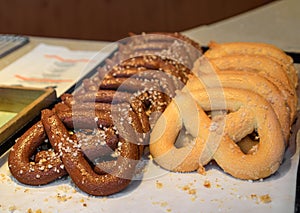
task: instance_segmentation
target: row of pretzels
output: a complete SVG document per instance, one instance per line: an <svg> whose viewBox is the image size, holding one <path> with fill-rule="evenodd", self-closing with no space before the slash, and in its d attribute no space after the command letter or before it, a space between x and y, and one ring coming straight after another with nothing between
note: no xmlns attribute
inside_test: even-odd
<svg viewBox="0 0 300 213"><path fill-rule="evenodd" d="M274 173L280 165L289 139L290 129L296 115L297 99L295 89L297 85L297 75L291 58L278 49L270 45L249 43L211 44L209 49L203 56L200 45L179 33L153 33L138 35L132 34L129 39L120 42L118 50L111 58L107 59L105 65L98 68L97 74L84 80L82 85L72 94L63 94L60 101L51 109L46 109L41 112L41 119L20 137L10 151L8 163L12 176L19 182L30 185L44 185L68 175L79 189L91 195L103 196L116 193L126 188L135 177L136 168L143 154L145 146L149 146L153 159L162 167L171 171L188 172L203 169L206 164L213 160L226 172L237 178L246 179L257 179L264 178Z"/></svg>
<svg viewBox="0 0 300 213"><path fill-rule="evenodd" d="M254 180L265 178L275 173L281 165L286 148L289 144L290 130L296 116L297 108L297 100L296 89L298 82L297 73L292 58L279 49L269 44L237 42L220 44L212 42L208 51L194 63L193 74L189 79L186 86L182 89L168 106L156 124L151 134L150 151L157 163L168 170L180 172L188 172L197 170L201 173L205 171L204 166L213 160L227 173L239 179ZM188 137L193 138L187 141Z"/></svg>

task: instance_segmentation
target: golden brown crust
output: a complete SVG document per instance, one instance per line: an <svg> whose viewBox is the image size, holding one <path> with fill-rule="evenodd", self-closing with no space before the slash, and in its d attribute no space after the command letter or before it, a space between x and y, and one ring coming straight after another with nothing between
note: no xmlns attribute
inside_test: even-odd
<svg viewBox="0 0 300 213"><path fill-rule="evenodd" d="M193 98L201 108L197 108L199 113L203 108L205 110L212 110L211 102L215 102L225 101L226 106L214 105L220 109L217 110L224 110L237 111L227 115L221 119L218 116L211 121L204 112L198 114L201 116L198 120L199 131L196 140L195 145L190 148L190 153L185 153L187 157L181 158L180 152L187 147L179 148L174 147L175 140L171 141L169 138L175 139L177 134L182 124L180 118L184 118L185 114L179 115L178 119L174 120L173 117L179 114L174 103L168 106L164 114L158 121L152 132L152 139L150 145L150 151L154 157L155 161L164 166L167 165L169 170L178 171L192 171L197 169L196 164L204 165L213 159L228 173L240 179L258 179L266 177L274 173L278 168L282 159L285 148L284 142L279 123L275 114L268 102L256 94L246 90L238 89L225 88L221 89L215 89L203 90L189 91ZM260 137L260 145L254 155L247 155L243 153L232 139L239 140L251 132L256 128ZM218 143L217 147L211 147L211 134L213 134L214 144ZM179 155L180 163L174 161ZM185 165L191 165L188 169ZM161 129L166 130L161 133ZM218 141L216 136L220 136ZM178 131L174 132L174 128ZM168 164L164 164L167 160ZM165 113L171 114L171 116Z"/></svg>
<svg viewBox="0 0 300 213"><path fill-rule="evenodd" d="M290 124L291 126L290 117L290 111L288 106L285 100L280 91L274 84L263 77L252 72L244 71L229 71L224 72L217 72L216 74L212 73L212 74L201 75L201 72L199 77L191 77L186 87L191 91L213 87L228 87L240 89L245 89L257 93L267 100L273 108L280 122L280 123L286 143L287 144L289 138L290 132ZM193 71L197 72L195 69L198 69L195 66Z"/></svg>
<svg viewBox="0 0 300 213"><path fill-rule="evenodd" d="M282 66L283 66L288 75L289 78L294 87L296 87L298 83L297 71L293 65L293 59L282 51L282 50L273 45L264 43L250 42L236 42L220 43L212 42L209 44L210 50L206 51L206 56L210 58L216 58L234 54L248 55L252 55L265 56L277 62Z"/></svg>
<svg viewBox="0 0 300 213"><path fill-rule="evenodd" d="M255 180L267 177L274 173L280 166L290 133L290 128L294 121L297 107L297 98L295 89L298 81L291 58L278 48L266 44L237 42L237 43L220 44L212 43L209 50L205 53L206 57L202 57L196 61L187 85L183 89L184 95L177 94L158 121L152 132L151 137L150 151L157 163L167 169L174 171L185 172L197 170L214 159L224 171L239 179L251 179ZM198 134L192 133L188 126L198 127ZM197 111L193 116L200 118L194 122L189 114L193 111ZM190 135L181 136L183 131L188 131ZM185 140L191 141L183 146ZM189 104L190 108L182 107ZM193 107L193 101L198 105ZM209 116L204 112L210 112Z"/></svg>
<svg viewBox="0 0 300 213"><path fill-rule="evenodd" d="M280 49L270 44L250 42L237 42L221 43L211 42L209 46L210 48L205 54L217 68L223 71L230 70L240 70L256 72L263 76L274 83L277 86L284 96L288 104L291 111L291 124L293 123L296 115L297 107L297 100L295 88L297 87L298 81L297 72L293 64L292 58L286 54Z"/></svg>
<svg viewBox="0 0 300 213"><path fill-rule="evenodd" d="M209 59L220 71L225 72L228 70L234 70L251 72L256 73L267 79L277 86L281 92L285 99L291 111L291 122L293 122L296 114L297 101L296 92L294 86L290 81L285 70L276 62L264 56L250 55L228 55L221 57L217 58Z"/></svg>

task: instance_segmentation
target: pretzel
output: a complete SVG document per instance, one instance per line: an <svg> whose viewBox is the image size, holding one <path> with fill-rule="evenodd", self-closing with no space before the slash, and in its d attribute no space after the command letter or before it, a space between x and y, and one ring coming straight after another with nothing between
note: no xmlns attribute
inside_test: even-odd
<svg viewBox="0 0 300 213"><path fill-rule="evenodd" d="M214 159L223 170L235 177L242 179L249 179L254 180L267 177L275 172L278 168L282 160L285 146L279 123L273 110L269 103L260 96L248 90L227 88L190 91L192 99L188 101L188 95L184 95L177 104L182 105L187 102L191 102L196 101L198 106L197 110L199 117L195 124L192 120L186 119L188 112L194 110L188 108L180 113L175 103L168 105L165 111L156 124L151 134L150 151L157 163L163 167L170 170L184 172L196 170L207 164L210 160ZM178 130L182 127L181 118L185 126L198 126L198 130L195 142L181 148L176 148L174 145L175 141L169 139L176 139ZM259 145L254 154L244 154L235 143L252 132L255 128L260 138ZM229 110L233 112L225 116L219 116L213 117L211 121L204 112L212 110ZM190 153L184 152L186 158L180 153L187 148Z"/></svg>
<svg viewBox="0 0 300 213"><path fill-rule="evenodd" d="M270 81L276 85L280 90L285 98L285 100L288 104L291 111L290 115L291 119L291 123L294 121L296 113L297 105L297 98L295 89L294 84L290 82L286 72L277 62L272 60L265 56L249 55L238 55L232 54L234 55L228 55L217 58L209 58L210 62L214 65L220 70L225 72L228 70L235 70L253 72L257 73Z"/></svg>
<svg viewBox="0 0 300 213"><path fill-rule="evenodd" d="M282 96L281 91L271 82L265 78L252 72L246 71L234 71L228 70L225 72L220 72L217 68L213 68L212 64L204 58L200 58L196 63L192 71L195 75L189 79L186 87L192 91L194 90L205 89L205 87L226 87L239 88L249 90L260 94L264 98L268 101L274 110L280 123L285 140L287 145L289 139L290 131L290 126L292 122L290 120L290 111L286 101ZM205 68L203 67L203 63L207 63Z"/></svg>
<svg viewBox="0 0 300 213"><path fill-rule="evenodd" d="M161 166L172 171L185 172L197 170L201 172L206 164L214 159L224 171L237 178L254 180L267 177L274 173L278 168L282 160L285 147L288 143L290 127L295 119L297 100L295 89L297 80L293 77L295 73L293 69L292 60L280 50L272 46L252 43L231 43L229 44L212 44L210 49L204 55L210 59L209 62L203 57L196 61L192 71L195 76L191 76L185 88L173 100L156 124L150 136L150 152L153 156L155 161ZM199 120L193 121L193 115L198 116ZM212 113L207 116L204 111ZM230 113L224 116L225 111ZM196 133L192 127L197 128ZM271 52L266 54L265 50ZM188 135L184 134L186 130Z"/></svg>
<svg viewBox="0 0 300 213"><path fill-rule="evenodd" d="M35 157L35 161L31 161L30 158L34 153L37 148L46 140L46 135L41 121L39 121L30 128L18 139L16 143L11 150L9 154L8 163L10 171L15 178L20 182L25 184L34 185L43 185L51 182L66 175L67 174L61 161L59 156L52 151L44 151Z"/></svg>
<svg viewBox="0 0 300 213"><path fill-rule="evenodd" d="M155 32L151 32L147 33L142 33L141 35L137 35L133 33L130 33L130 38L126 45L120 45L121 52L128 52L132 54L131 56L151 54L161 56L165 58L176 59L176 60L180 59L180 62L189 68L191 68L195 60L202 55L202 49L200 45L196 42L189 38L179 33Z"/></svg>
<svg viewBox="0 0 300 213"><path fill-rule="evenodd" d="M293 65L293 61L291 57L287 55L280 49L273 45L264 43L250 42L236 42L220 43L212 42L208 45L210 49L206 52L206 56L210 58L222 57L227 55L236 54L247 54L253 55L266 56L282 65L287 73L291 81L294 85L295 88L298 83L298 79L296 70Z"/></svg>
<svg viewBox="0 0 300 213"><path fill-rule="evenodd" d="M108 195L120 191L126 187L130 182L135 169L135 165L138 159L138 146L135 144L121 139L122 143L120 151L120 155L117 160L118 170L111 171L111 174L100 175L96 174L86 160L78 147L78 142L76 138L71 138L67 130L57 116L49 110L42 110L42 121L50 142L56 152L60 153L62 160L69 175L77 186L83 191L92 195Z"/></svg>
<svg viewBox="0 0 300 213"><path fill-rule="evenodd" d="M69 174L76 186L86 193L93 195L109 195L123 190L130 182L135 174L135 167L143 152L144 146L148 144L150 130L160 115L175 95L174 91L182 88L187 81L190 70L186 64L191 65L196 58L202 54L200 45L177 33L173 34L163 35L163 40L155 41L159 36L143 36L138 39L131 37L126 44L119 44L119 51L110 59L106 59L106 65L98 68L98 75L83 80L83 84L72 94L65 94L61 96L61 101L54 106L52 110L47 109L42 111L41 121L22 136L13 148L10 154L9 163L13 176L25 184L34 185L45 184L63 176ZM53 155L53 167L65 168L57 175L59 169L54 169L56 177L46 170L37 174L31 171L36 164L44 163L44 158L51 159ZM46 145L51 149L40 151L40 147L45 146L45 140L51 141ZM139 43L145 41L146 37L151 38L151 45ZM19 164L30 171L21 176L22 171ZM176 60L179 52L184 53L183 57ZM152 54L140 55L151 49ZM188 40L189 45L185 46L183 40ZM137 50L137 54L132 54L132 50ZM32 175L36 176L33 183ZM35 158L35 162L28 159Z"/></svg>

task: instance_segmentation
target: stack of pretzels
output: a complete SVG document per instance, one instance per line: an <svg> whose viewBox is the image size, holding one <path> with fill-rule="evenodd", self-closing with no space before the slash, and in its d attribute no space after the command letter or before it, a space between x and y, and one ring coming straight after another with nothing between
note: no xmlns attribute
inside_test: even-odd
<svg viewBox="0 0 300 213"><path fill-rule="evenodd" d="M19 182L30 185L44 185L68 175L79 189L91 195L109 195L125 189L136 175L136 167L144 153L144 147L148 146L153 159L163 168L177 172L204 171L204 166L213 160L226 172L237 178L254 180L267 177L276 172L280 165L290 137L290 129L295 119L297 103L296 90L298 80L292 59L279 49L271 45L254 43L231 43L223 44L211 43L208 51L203 56L200 45L179 33L153 33L138 35L132 34L128 40L120 42L118 50L105 64L97 69L97 75L84 79L82 84L71 94L62 94L61 99L52 109L44 109L41 113L41 119L24 133L16 142L9 154L8 163L11 173Z"/></svg>
<svg viewBox="0 0 300 213"><path fill-rule="evenodd" d="M195 62L191 75L187 84L173 99L157 122L151 134L150 151L155 161L164 168L175 172L205 171L205 165L214 160L225 172L239 179L254 180L265 178L276 172L281 164L285 150L289 143L290 129L295 119L297 108L297 102L296 89L298 81L297 75L292 58L279 49L269 44L239 42L220 44L213 42L209 46L209 50Z"/></svg>
<svg viewBox="0 0 300 213"><path fill-rule="evenodd" d="M136 167L144 151L144 146L148 146L150 131L156 121L175 95L175 90L181 90L187 81L191 72L189 66L202 54L200 46L188 38L178 33L155 33L151 35L132 35L128 40L120 42L119 49L111 58L107 59L105 65L98 68L97 74L92 77L83 80L82 84L71 94L65 94L61 96L61 101L51 109L46 109L41 112L41 119L20 137L10 151L8 162L11 173L19 182L30 185L41 185L49 183L68 174L77 187L88 194L101 196L113 194L126 188L134 177L136 172ZM178 52L188 56L176 60Z"/></svg>

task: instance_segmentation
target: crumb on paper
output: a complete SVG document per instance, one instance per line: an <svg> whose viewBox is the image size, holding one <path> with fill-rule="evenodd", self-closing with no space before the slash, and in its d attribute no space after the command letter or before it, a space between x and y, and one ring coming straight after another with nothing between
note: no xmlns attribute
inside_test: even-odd
<svg viewBox="0 0 300 213"><path fill-rule="evenodd" d="M22 189L21 187L15 187L15 190L14 191L16 192Z"/></svg>
<svg viewBox="0 0 300 213"><path fill-rule="evenodd" d="M66 202L68 200L72 199L72 196L62 195L59 193L56 195L57 200L61 202Z"/></svg>
<svg viewBox="0 0 300 213"><path fill-rule="evenodd" d="M155 201L157 202L152 202L153 205L159 205L161 207L165 208L167 209L166 210L167 212L171 212L171 210L172 209L168 208L165 207L169 207L167 206L169 205L167 201Z"/></svg>
<svg viewBox="0 0 300 213"><path fill-rule="evenodd" d="M188 185L186 185L181 188L185 191L186 191L190 190L190 186Z"/></svg>
<svg viewBox="0 0 300 213"><path fill-rule="evenodd" d="M160 181L156 181L156 188L159 189L163 188L163 183L159 182Z"/></svg>
<svg viewBox="0 0 300 213"><path fill-rule="evenodd" d="M16 211L17 209L18 208L14 205L10 206L9 207L9 211L12 212Z"/></svg>
<svg viewBox="0 0 300 213"><path fill-rule="evenodd" d="M197 189L189 189L188 192L188 194L195 195L197 191L195 190Z"/></svg>
<svg viewBox="0 0 300 213"><path fill-rule="evenodd" d="M262 195L259 197L261 202L264 203L268 203L272 202L272 200L270 196L268 195L270 194L264 194L266 195Z"/></svg>
<svg viewBox="0 0 300 213"><path fill-rule="evenodd" d="M70 186L63 185L61 185L57 187L57 190L67 193L73 188L68 187Z"/></svg>
<svg viewBox="0 0 300 213"><path fill-rule="evenodd" d="M193 183L188 183L190 184L185 185L179 188L183 189L181 190L188 192L186 193L192 196L191 198L191 201L195 201L197 197L197 189L191 186L193 186Z"/></svg>
<svg viewBox="0 0 300 213"><path fill-rule="evenodd" d="M37 211L33 211L30 207L27 211L27 213L42 213L42 210L40 209L35 210Z"/></svg>
<svg viewBox="0 0 300 213"><path fill-rule="evenodd" d="M257 204L262 203L268 203L272 202L272 200L269 194L267 194L259 196L256 194L251 194L250 197L251 199L256 201Z"/></svg>
<svg viewBox="0 0 300 213"><path fill-rule="evenodd" d="M209 180L205 180L203 184L203 186L207 188L211 188L211 184Z"/></svg>
<svg viewBox="0 0 300 213"><path fill-rule="evenodd" d="M160 205L161 207L165 207L168 206L168 202L164 201L165 202L161 202Z"/></svg>
<svg viewBox="0 0 300 213"><path fill-rule="evenodd" d="M216 188L220 188L221 190L225 190L224 189L220 184L216 184Z"/></svg>
<svg viewBox="0 0 300 213"><path fill-rule="evenodd" d="M6 175L2 173L0 174L1 178L2 179L0 180L4 182L6 179Z"/></svg>

